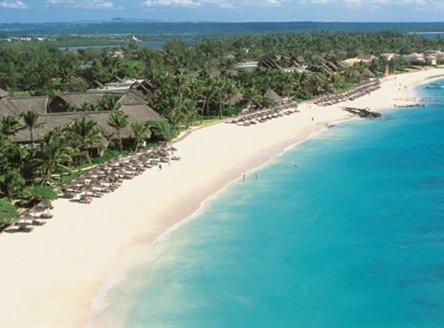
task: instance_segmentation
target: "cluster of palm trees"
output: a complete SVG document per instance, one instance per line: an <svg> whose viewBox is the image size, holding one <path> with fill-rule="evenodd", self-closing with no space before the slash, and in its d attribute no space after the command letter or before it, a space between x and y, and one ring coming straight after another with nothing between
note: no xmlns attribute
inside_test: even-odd
<svg viewBox="0 0 444 328"><path fill-rule="evenodd" d="M177 129L181 126L188 128L199 116L216 116L221 117L224 113L226 102L240 90L237 82L224 76L216 76L204 75L197 77L187 73L175 75L165 71L162 72L152 71L148 79L155 84L155 89L148 101L150 106L158 112L169 121L173 129Z"/></svg>
<svg viewBox="0 0 444 328"><path fill-rule="evenodd" d="M4 197L10 200L20 198L24 189L28 186L37 185L46 185L54 181L54 174L59 174L61 179L64 173L73 171L76 167L85 163L92 164L92 156L97 156L100 150L104 150L111 145L108 141L109 137L98 127L96 122L85 117L78 118L66 127L48 129L43 136L36 142L34 134L36 130L42 126L39 113L34 110L29 110L22 113L20 120L10 115L0 117L0 198ZM150 122L131 122L126 114L120 111L114 111L109 115L108 125L114 129L120 151L124 151L124 146L121 131L129 125L132 130L132 137L131 150L138 151L150 134ZM23 129L28 129L30 137L30 145L25 145L14 142L14 134Z"/></svg>
<svg viewBox="0 0 444 328"><path fill-rule="evenodd" d="M214 117L229 116L238 112L244 107L262 108L274 105L274 100L264 96L266 90L270 88L283 97L299 100L307 100L322 94L342 91L360 82L360 78L350 73L351 68L343 68L331 77L323 78L318 75L307 72L292 72L284 73L278 70L266 69L254 73L240 72L235 76L231 76L223 72L216 76L205 70L200 71L198 75L190 71L173 74L167 71L152 70L146 78L154 85L154 90L148 101L151 107L164 116L175 129L182 127L187 128L199 117ZM235 101L230 100L239 95L239 99ZM233 111L234 107L238 111Z"/></svg>

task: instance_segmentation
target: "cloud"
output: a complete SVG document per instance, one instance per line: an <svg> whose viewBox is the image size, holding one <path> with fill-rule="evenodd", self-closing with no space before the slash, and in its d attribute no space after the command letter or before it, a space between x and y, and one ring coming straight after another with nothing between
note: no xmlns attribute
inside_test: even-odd
<svg viewBox="0 0 444 328"><path fill-rule="evenodd" d="M116 6L115 6L113 2L105 0L89 0L91 1L85 0L47 0L47 4L60 6L78 9L107 9L111 10L116 9L123 9L122 7Z"/></svg>
<svg viewBox="0 0 444 328"><path fill-rule="evenodd" d="M21 1L17 0L19 1L11 2L6 1L0 2L0 8L15 9L24 9L28 8L26 4Z"/></svg>
<svg viewBox="0 0 444 328"><path fill-rule="evenodd" d="M186 7L193 7L201 5L201 1L193 0L147 0L142 3L142 5L150 7L161 6L167 6Z"/></svg>
<svg viewBox="0 0 444 328"><path fill-rule="evenodd" d="M302 5L329 5L340 6L350 8L362 7L366 7L374 9L385 7L407 7L419 9L444 9L444 0L297 0L298 3Z"/></svg>
<svg viewBox="0 0 444 328"><path fill-rule="evenodd" d="M153 7L197 7L205 5L214 5L221 8L233 8L241 6L278 6L282 4L285 0L264 0L260 1L250 0L146 0L141 3L142 6Z"/></svg>

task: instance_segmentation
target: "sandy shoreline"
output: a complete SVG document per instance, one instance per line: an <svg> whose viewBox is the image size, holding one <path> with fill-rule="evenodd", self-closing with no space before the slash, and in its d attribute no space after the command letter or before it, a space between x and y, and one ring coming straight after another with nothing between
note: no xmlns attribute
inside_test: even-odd
<svg viewBox="0 0 444 328"><path fill-rule="evenodd" d="M301 105L299 113L272 120L260 125L245 127L222 123L194 131L175 145L182 160L164 166L163 170L152 169L145 172L142 176L127 182L118 190L88 205L69 202L63 199L55 201L54 218L44 226L38 227L30 234L0 234L0 306L2 310L0 317L0 326L84 326L88 322L92 299L99 291L115 267L129 254L142 245L146 245L196 211L204 200L217 192L229 182L240 178L242 174L265 163L291 145L302 141L334 122L350 118L349 114L341 110L342 106L367 107L376 110L392 108L394 104L406 104L409 98L413 98L412 87L432 77L444 74L444 69L432 69L423 71L394 76L382 82L382 88L362 98L327 107L320 107L309 103Z"/></svg>

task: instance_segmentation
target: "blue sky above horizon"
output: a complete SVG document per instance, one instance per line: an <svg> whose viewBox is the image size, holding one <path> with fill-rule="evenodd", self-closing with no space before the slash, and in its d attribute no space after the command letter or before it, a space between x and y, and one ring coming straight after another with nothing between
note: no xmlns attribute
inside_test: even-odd
<svg viewBox="0 0 444 328"><path fill-rule="evenodd" d="M116 17L121 17L127 19L142 19L166 21L209 21L232 22L261 21L334 21L361 22L432 22L443 21L444 7L444 0L256 0L115 0L0 0L0 23L65 22L84 20L109 20Z"/></svg>

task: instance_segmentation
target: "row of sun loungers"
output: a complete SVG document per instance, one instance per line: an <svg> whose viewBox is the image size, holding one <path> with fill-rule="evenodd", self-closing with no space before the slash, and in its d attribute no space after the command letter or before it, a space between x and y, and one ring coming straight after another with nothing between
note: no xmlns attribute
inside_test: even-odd
<svg viewBox="0 0 444 328"><path fill-rule="evenodd" d="M269 120L298 112L295 108L297 106L291 103L282 105L269 109L265 109L253 111L248 111L237 117L227 122L227 123L236 124L243 126L247 126L254 125L259 123L263 123Z"/></svg>
<svg viewBox="0 0 444 328"><path fill-rule="evenodd" d="M314 103L321 106L327 106L339 103L345 101L350 100L354 100L360 97L367 95L376 90L380 88L380 81L378 80L373 82L372 82L352 89L339 94L331 94L322 96L316 99Z"/></svg>
<svg viewBox="0 0 444 328"><path fill-rule="evenodd" d="M63 187L60 194L60 197L71 199L75 199L82 203L88 204L92 202L94 198L99 198L119 188L125 180L129 180L141 174L146 170L155 167L161 168L162 164L181 159L172 153L177 150L173 147L168 148L162 147L157 149L125 157L118 157L96 167Z"/></svg>
<svg viewBox="0 0 444 328"><path fill-rule="evenodd" d="M14 224L17 230L11 229L14 231L24 232L28 232L32 231L35 226L40 226L45 224L47 220L52 218L53 214L50 211L53 207L50 202L41 202L22 213Z"/></svg>
<svg viewBox="0 0 444 328"><path fill-rule="evenodd" d="M121 186L123 182L143 173L147 169L154 167L161 168L162 164L180 160L180 157L174 156L175 148L163 146L156 149L125 157L121 157L115 158L105 163L98 165L81 176L62 187L58 197L70 199L81 203L88 204L92 202L94 198L99 198L115 190ZM34 227L44 225L48 219L54 217L50 211L53 204L41 202L32 208L22 213L14 225L17 228L10 231L27 232L33 231Z"/></svg>

